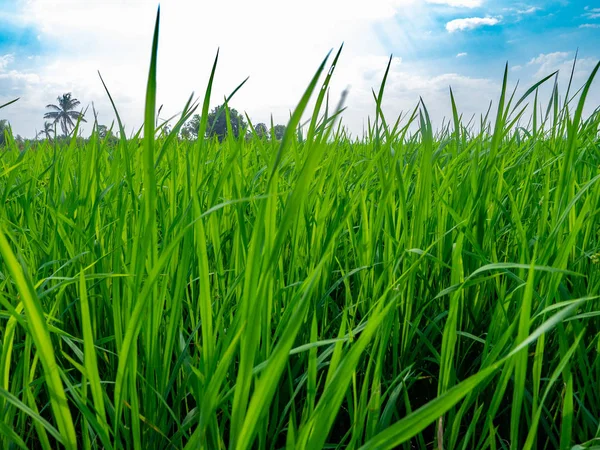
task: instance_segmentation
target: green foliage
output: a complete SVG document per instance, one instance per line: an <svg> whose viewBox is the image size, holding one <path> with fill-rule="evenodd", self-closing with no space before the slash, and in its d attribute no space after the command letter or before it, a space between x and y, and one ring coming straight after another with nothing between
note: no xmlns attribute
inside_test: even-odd
<svg viewBox="0 0 600 450"><path fill-rule="evenodd" d="M216 107L206 115L206 137L211 137L216 136L220 142L224 140L228 133L228 123L225 105L221 105ZM200 114L194 114L189 121L187 121L181 130L181 138L188 140L194 140L198 138L202 119ZM229 109L230 126L234 136L237 138L240 134L244 135L247 125L242 115L235 109Z"/></svg>
<svg viewBox="0 0 600 450"><path fill-rule="evenodd" d="M109 134L109 131L107 126L105 125L98 125L98 129L97 129L99 137L102 139L106 138ZM110 135L112 135L112 131L111 130Z"/></svg>
<svg viewBox="0 0 600 450"><path fill-rule="evenodd" d="M181 133L181 137L188 140L193 139L197 139L200 127L201 118L199 114L194 114L190 120L182 127Z"/></svg>
<svg viewBox="0 0 600 450"><path fill-rule="evenodd" d="M284 125L278 124L274 126L272 131L271 134L274 138L278 140L282 140L286 130L286 126Z"/></svg>
<svg viewBox="0 0 600 450"><path fill-rule="evenodd" d="M258 123L255 127L255 129L256 133L259 138L268 138L269 134L266 124L262 123Z"/></svg>
<svg viewBox="0 0 600 450"><path fill-rule="evenodd" d="M504 82L495 127L482 117L482 132L464 123L452 93L453 123L435 134L423 102L403 123L389 123L382 112L385 79L375 97L375 118L363 140L351 140L336 124L339 111L326 111L325 94L340 54L319 67L282 132L273 139L203 138L217 118L208 114L216 57L199 115L193 116L199 104L191 99L170 133L155 126L158 18L145 100L144 133L127 140L117 111L120 139L113 145L97 132L87 141L73 137L27 143L24 153L10 138L0 157L0 448L167 449L318 449L322 448L405 449L594 448L598 443L600 408L600 234L599 115L581 116L586 88L574 112L553 93L545 117L535 117L529 130L517 125L518 112ZM200 139L193 142L176 138L195 116ZM306 113L311 116L305 139L298 139L297 128ZM234 110L223 111L227 132L234 134Z"/></svg>
<svg viewBox="0 0 600 450"><path fill-rule="evenodd" d="M226 107L224 104L216 107L208 114L207 121L207 137L211 137L216 136L220 142L223 141L228 134L230 129L235 138L245 134L245 130L247 125L242 115L235 109Z"/></svg>
<svg viewBox="0 0 600 450"><path fill-rule="evenodd" d="M10 126L7 120L0 120L0 146L4 146L6 138L5 137L5 132L9 132Z"/></svg>

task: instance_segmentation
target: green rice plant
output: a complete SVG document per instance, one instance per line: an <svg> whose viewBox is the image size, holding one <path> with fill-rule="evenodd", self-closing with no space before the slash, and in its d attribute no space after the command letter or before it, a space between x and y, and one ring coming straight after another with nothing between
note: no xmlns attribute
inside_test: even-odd
<svg viewBox="0 0 600 450"><path fill-rule="evenodd" d="M600 444L600 174L600 109L585 118L583 112L599 66L580 90L570 84L563 101L556 80L546 105L538 88L556 76L552 73L518 95L510 90L506 69L494 124L489 119L492 105L478 122L462 120L459 98L448 92L452 118L435 131L424 102L392 121L383 114L388 66L379 89L373 91L375 113L362 138L352 138L342 124L343 100L333 109L327 92L343 49L327 56L309 81L281 141L259 138L251 122L248 136L232 134L228 105L245 80L224 101L230 132L222 142L205 137L218 61L217 52L202 100L190 97L169 133L156 120L159 14L151 49L144 125L129 139L108 88L110 81L100 78L114 109L120 134L116 142L101 138L96 127L88 140L37 142L21 150L10 136L0 155L0 448L275 449L406 449L593 448ZM199 140L182 140L177 133L196 110L201 111ZM534 112L527 126L523 126L529 102Z"/></svg>

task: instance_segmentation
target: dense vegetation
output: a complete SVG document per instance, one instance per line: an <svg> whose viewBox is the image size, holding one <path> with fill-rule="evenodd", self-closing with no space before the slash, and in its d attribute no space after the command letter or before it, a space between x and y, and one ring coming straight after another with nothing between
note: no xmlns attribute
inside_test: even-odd
<svg viewBox="0 0 600 450"><path fill-rule="evenodd" d="M323 77L325 61L306 90L280 141L228 133L224 139L179 140L176 136L197 109L191 100L171 131L111 142L95 132L88 142L44 141L20 152L10 134L0 154L0 448L79 448L191 449L448 448L591 448L600 437L600 225L600 113L583 118L583 106L596 70L574 100L561 102L556 89L543 115L536 107L528 126L523 127L526 102L538 103L535 84L520 100L506 91L506 76L493 125L484 116L477 127L463 124L452 97L453 121L434 135L424 104L402 122L390 125L381 114L385 78L377 98L377 115L363 141L350 140L336 124L338 114L324 107L332 69ZM146 100L145 129L155 128L156 32ZM310 122L299 135L296 131L311 94L317 95ZM199 117L208 117L212 74ZM205 136L207 121L199 119L199 136Z"/></svg>

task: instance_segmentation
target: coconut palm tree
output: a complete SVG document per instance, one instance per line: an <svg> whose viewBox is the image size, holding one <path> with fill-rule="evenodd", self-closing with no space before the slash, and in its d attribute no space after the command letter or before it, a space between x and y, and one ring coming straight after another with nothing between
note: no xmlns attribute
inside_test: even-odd
<svg viewBox="0 0 600 450"><path fill-rule="evenodd" d="M37 137L44 137L49 140L52 139L53 134L54 136L55 130L53 124L53 123L47 121L45 122L44 123L44 129L39 132L38 131Z"/></svg>
<svg viewBox="0 0 600 450"><path fill-rule="evenodd" d="M59 122L64 135L66 136L75 126L73 119L77 120L79 119L84 122L86 122L82 114L74 110L80 105L79 99L73 98L71 93L67 93L57 97L58 105L49 104L45 108L53 110L44 114L44 119L51 119L53 124Z"/></svg>

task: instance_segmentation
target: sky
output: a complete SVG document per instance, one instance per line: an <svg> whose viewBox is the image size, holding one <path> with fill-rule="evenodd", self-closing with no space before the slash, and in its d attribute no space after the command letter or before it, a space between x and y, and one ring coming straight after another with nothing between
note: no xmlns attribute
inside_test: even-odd
<svg viewBox="0 0 600 450"><path fill-rule="evenodd" d="M330 100L335 105L344 88L350 88L342 123L355 135L361 135L368 119L375 111L372 89L378 90L389 56L393 57L382 108L388 121L393 122L401 112L410 112L422 97L436 127L450 114L449 86L453 91L459 108L465 117L482 113L499 99L504 67L508 61L510 85L522 91L545 76L559 69L559 88L566 88L575 52L579 54L573 82L582 86L600 58L600 5L596 0L533 0L529 1L491 0L280 0L226 1L163 0L161 6L157 104L163 106L160 117L164 120L180 112L192 91L202 99L217 50L219 54L211 108L221 103L247 76L249 80L230 102L230 106L248 114L253 123L285 123L327 52L345 44L333 77ZM0 119L9 119L14 133L31 138L43 127L45 106L70 91L88 111L87 119L92 123L91 104L98 112L99 123L109 125L114 121L113 111L98 75L100 70L129 133L143 124L144 99L157 2L137 0L0 0L0 105L19 96L21 100L0 111ZM600 79L589 93L587 113L600 106ZM83 135L90 135L91 124L83 126ZM549 93L551 85L541 95Z"/></svg>

